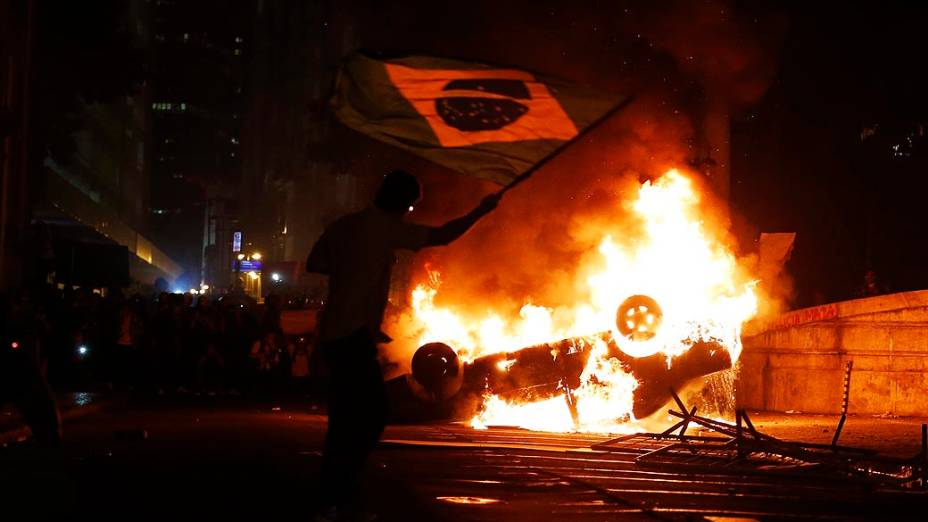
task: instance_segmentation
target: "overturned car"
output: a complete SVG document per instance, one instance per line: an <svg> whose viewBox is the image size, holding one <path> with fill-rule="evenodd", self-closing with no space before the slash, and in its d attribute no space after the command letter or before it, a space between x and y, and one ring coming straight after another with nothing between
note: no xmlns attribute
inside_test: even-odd
<svg viewBox="0 0 928 522"><path fill-rule="evenodd" d="M561 396L574 421L578 423L578 401L584 400L574 394L582 385L581 379L596 345L605 346L607 357L618 362L622 370L638 381L632 392L633 407L631 413L638 420L654 413L671 398L671 390L678 390L698 378L731 368L733 361L728 350L716 341L699 340L692 343L687 350L673 356L657 353L637 357L622 346L644 342L656 335L662 324L661 308L653 299L642 294L628 297L617 309L615 330L525 347L519 350L482 356L467 362L461 360L453 347L441 342L426 343L416 351L411 362L411 372L387 381L395 421L464 420L474 417L479 411L485 396L492 394L510 402L525 403Z"/></svg>

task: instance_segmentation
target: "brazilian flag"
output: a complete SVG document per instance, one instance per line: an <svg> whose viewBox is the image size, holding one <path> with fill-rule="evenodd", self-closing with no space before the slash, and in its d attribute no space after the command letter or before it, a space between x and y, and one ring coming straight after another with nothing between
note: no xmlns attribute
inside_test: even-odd
<svg viewBox="0 0 928 522"><path fill-rule="evenodd" d="M521 70L426 56L414 56L380 61L363 55L355 55L346 61L340 71L331 104L338 119L347 126L377 139L406 149L431 161L462 173L492 180L505 186L629 100L628 96L603 96L567 83Z"/></svg>

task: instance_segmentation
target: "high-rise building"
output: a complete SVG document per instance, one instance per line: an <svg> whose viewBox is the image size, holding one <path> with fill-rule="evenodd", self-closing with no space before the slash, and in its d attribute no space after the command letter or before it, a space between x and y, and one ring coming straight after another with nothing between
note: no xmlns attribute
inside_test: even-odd
<svg viewBox="0 0 928 522"><path fill-rule="evenodd" d="M153 112L153 147L150 214L152 234L184 266L184 284L196 286L204 282L214 287L227 287L231 259L226 248L216 247L230 242L241 172L241 131L244 109L243 92L245 88L244 64L250 44L252 2L153 0L154 63L151 108Z"/></svg>
<svg viewBox="0 0 928 522"><path fill-rule="evenodd" d="M11 154L4 158L3 251L15 253L22 269L13 275L12 263L5 263L9 281L3 286L44 282L93 288L153 284L156 278L174 279L181 268L146 235L150 147L149 90L144 77L136 75L150 42L148 4L143 0L98 3L91 6L14 1L3 2L2 23L10 25L13 46L0 46L11 53L3 85L12 87L1 95L14 118L8 136Z"/></svg>
<svg viewBox="0 0 928 522"><path fill-rule="evenodd" d="M30 51L34 19L34 8L31 1L19 0L0 0L0 64L0 121L0 290L15 286L21 277L23 261L22 238L27 220L27 133L25 123L29 117L27 100L30 72Z"/></svg>
<svg viewBox="0 0 928 522"><path fill-rule="evenodd" d="M246 247L265 252L266 268L263 275L266 289L281 285L288 286L300 277L302 264L313 242L332 219L367 202L369 194L368 180L355 175L343 160L347 155L341 133L347 132L336 122L326 107L340 60L358 45L352 19L339 11L338 2L276 2L258 1L254 6L254 41L248 76L249 104L244 127L242 194L248 194L250 203L242 208L242 229Z"/></svg>

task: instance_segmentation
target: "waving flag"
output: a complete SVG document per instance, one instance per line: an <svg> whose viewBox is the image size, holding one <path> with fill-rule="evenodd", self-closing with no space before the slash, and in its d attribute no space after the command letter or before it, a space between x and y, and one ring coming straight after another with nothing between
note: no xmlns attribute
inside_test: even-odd
<svg viewBox="0 0 928 522"><path fill-rule="evenodd" d="M346 62L340 72L332 103L336 116L347 126L380 140L403 148L451 169L507 185L629 99L621 96L605 96L550 78L542 77L525 71L432 57L418 56L382 61L357 54Z"/></svg>

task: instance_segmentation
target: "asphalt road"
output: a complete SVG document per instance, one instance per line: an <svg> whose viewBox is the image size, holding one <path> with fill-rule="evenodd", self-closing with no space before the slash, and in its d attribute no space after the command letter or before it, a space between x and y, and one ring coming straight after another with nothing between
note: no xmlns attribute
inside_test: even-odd
<svg viewBox="0 0 928 522"><path fill-rule="evenodd" d="M923 493L868 487L859 483L798 472L787 475L732 469L676 469L672 466L641 466L631 454L594 452L588 447L603 437L540 434L511 429L474 430L461 425L391 426L371 461L365 481L365 507L383 520L503 520L508 521L645 519L649 520L822 518L827 519L926 519L928 499ZM201 401L129 405L121 404L77 418L66 425L64 448L48 450L21 444L0 449L0 520L147 520L151 519L266 520L311 520L310 507L317 484L325 420L306 405L293 404L280 409L237 401Z"/></svg>

